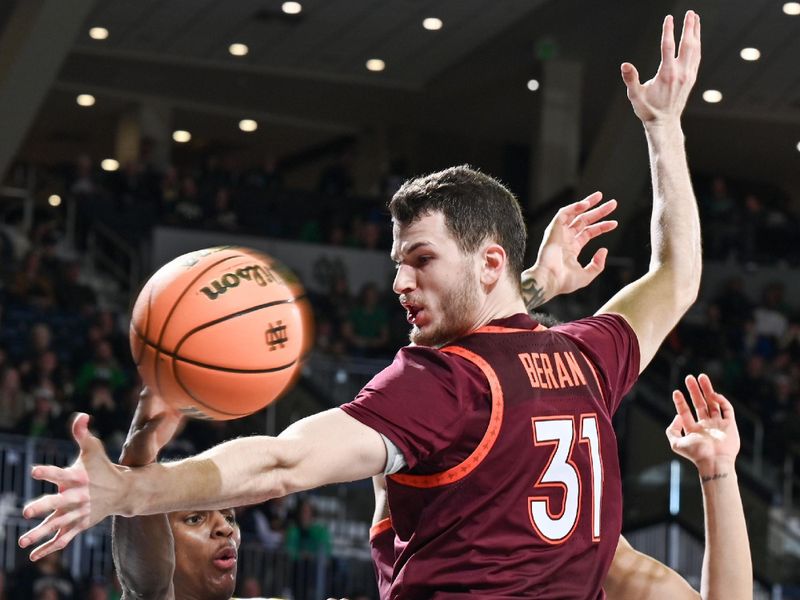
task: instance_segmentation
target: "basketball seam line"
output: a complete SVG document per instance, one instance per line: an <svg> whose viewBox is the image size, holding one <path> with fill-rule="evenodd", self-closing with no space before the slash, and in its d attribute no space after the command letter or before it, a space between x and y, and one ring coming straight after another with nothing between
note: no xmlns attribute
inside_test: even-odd
<svg viewBox="0 0 800 600"><path fill-rule="evenodd" d="M223 258L211 264L199 273L189 282L173 304L162 325L159 333L157 337L157 343L154 361L154 376L156 389L160 391L160 376L158 360L160 348L167 326L180 302L194 284L209 271L220 264L244 256L241 254Z"/></svg>

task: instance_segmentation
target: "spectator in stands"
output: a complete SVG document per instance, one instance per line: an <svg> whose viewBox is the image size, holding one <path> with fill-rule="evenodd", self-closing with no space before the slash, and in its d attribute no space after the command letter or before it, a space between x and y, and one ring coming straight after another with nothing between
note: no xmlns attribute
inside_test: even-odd
<svg viewBox="0 0 800 600"><path fill-rule="evenodd" d="M167 222L171 222L177 224L197 224L202 222L204 214L198 186L194 178L190 176L185 176L181 183L180 193L178 198L174 205L174 210L167 217Z"/></svg>
<svg viewBox="0 0 800 600"><path fill-rule="evenodd" d="M55 552L54 554L34 563L25 561L24 566L13 575L10 584L9 597L16 599L35 599L44 598L56 600L78 600L76 583L68 571L64 566L61 552Z"/></svg>
<svg viewBox="0 0 800 600"><path fill-rule="evenodd" d="M22 417L28 410L29 397L22 389L19 371L14 367L7 364L0 373L0 431L8 432L15 428Z"/></svg>
<svg viewBox="0 0 800 600"><path fill-rule="evenodd" d="M36 358L35 362L26 374L24 381L24 385L26 389L32 389L48 383L52 384L56 389L61 390L69 380L69 373L62 368L58 357L55 352L51 350L47 350Z"/></svg>
<svg viewBox="0 0 800 600"><path fill-rule="evenodd" d="M755 333L757 337L756 351L771 359L777 351L778 344L788 330L787 308L784 304L784 289L782 284L775 282L766 286L763 291L761 303L753 310Z"/></svg>
<svg viewBox="0 0 800 600"><path fill-rule="evenodd" d="M92 160L87 154L82 154L77 157L75 165L73 178L68 187L71 194L78 196L94 196L100 192L100 186L96 178Z"/></svg>
<svg viewBox="0 0 800 600"><path fill-rule="evenodd" d="M84 394L88 391L91 383L96 380L101 379L108 381L114 393L122 388L127 380L125 373L114 356L111 344L106 339L101 339L96 344L94 350L94 357L83 365L78 372L75 381L75 389L77 393Z"/></svg>
<svg viewBox="0 0 800 600"><path fill-rule="evenodd" d="M355 183L354 177L352 171L354 156L352 150L348 149L340 153L333 163L329 164L321 173L318 184L318 191L323 194L333 196L345 197L353 195L354 191Z"/></svg>
<svg viewBox="0 0 800 600"><path fill-rule="evenodd" d="M116 400L109 379L97 378L90 383L87 400L80 410L93 415L92 426L105 441L115 447L120 446L124 438L128 424L128 416Z"/></svg>
<svg viewBox="0 0 800 600"><path fill-rule="evenodd" d="M66 434L64 423L59 420L58 408L56 404L56 395L52 384L45 384L35 389L32 394L33 400L33 407L24 413L15 427L16 432L32 438L63 438Z"/></svg>
<svg viewBox="0 0 800 600"><path fill-rule="evenodd" d="M284 185L283 177L278 168L277 160L270 154L266 154L260 165L254 167L245 172L242 178L243 185L252 189L260 191L274 191L282 189Z"/></svg>
<svg viewBox="0 0 800 600"><path fill-rule="evenodd" d="M226 187L221 187L215 192L214 200L208 214L207 221L207 225L212 228L228 231L234 231L238 229L238 217L232 206L231 193L230 189Z"/></svg>
<svg viewBox="0 0 800 600"><path fill-rule="evenodd" d="M719 307L721 321L725 327L728 344L737 349L742 347L742 333L746 322L752 318L752 303L744 292L744 283L741 277L735 277L726 281L723 291L712 301Z"/></svg>
<svg viewBox="0 0 800 600"><path fill-rule="evenodd" d="M50 328L46 323L38 322L31 327L28 343L21 360L20 365L20 373L25 380L31 372L44 354L53 350L52 332Z"/></svg>
<svg viewBox="0 0 800 600"><path fill-rule="evenodd" d="M16 274L14 275L10 291L13 297L19 301L41 308L47 308L53 305L55 300L54 282L48 278L41 265L41 251L33 250L28 253Z"/></svg>
<svg viewBox="0 0 800 600"><path fill-rule="evenodd" d="M286 530L284 546L287 553L292 559L305 558L328 558L331 553L331 545L330 534L326 526L315 521L315 513L313 505L309 498L302 498L296 508L296 517Z"/></svg>
<svg viewBox="0 0 800 600"><path fill-rule="evenodd" d="M742 252L741 259L746 263L759 262L765 259L764 251L766 218L766 211L762 200L758 195L751 193L746 196L744 201L742 221L739 231L739 236Z"/></svg>
<svg viewBox="0 0 800 600"><path fill-rule="evenodd" d="M255 543L268 550L276 550L282 547L284 538L283 531L276 531L272 529L268 517L263 511L261 505L250 505L252 506L236 507L236 518L240 528L242 543Z"/></svg>
<svg viewBox="0 0 800 600"><path fill-rule="evenodd" d="M367 282L362 288L357 302L350 310L343 328L343 334L352 352L364 356L372 352L379 352L385 349L389 340L388 317L387 311L380 303L380 294L376 284Z"/></svg>
<svg viewBox="0 0 800 600"><path fill-rule="evenodd" d="M93 289L81 282L81 267L79 261L74 260L67 263L63 270L61 279L56 288L56 296L59 306L66 311L80 314L84 316L91 314L95 307L97 302L97 296Z"/></svg>
<svg viewBox="0 0 800 600"><path fill-rule="evenodd" d="M119 362L130 362L130 348L128 336L122 332L118 319L118 314L111 310L105 309L98 312L93 324L97 329L96 333L93 331L97 341L102 340L108 341L111 345L114 356Z"/></svg>

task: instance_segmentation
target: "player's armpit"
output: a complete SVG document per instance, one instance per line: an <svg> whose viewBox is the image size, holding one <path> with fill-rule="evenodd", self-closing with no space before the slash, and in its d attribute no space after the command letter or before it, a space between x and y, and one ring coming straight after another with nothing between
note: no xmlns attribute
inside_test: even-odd
<svg viewBox="0 0 800 600"><path fill-rule="evenodd" d="M684 288L666 267L658 270L652 270L639 279L626 286L611 298L596 314L618 314L624 318L636 334L639 347L640 359L639 372L641 373L651 361L666 337L693 303L696 298L697 289L694 281L688 282Z"/></svg>
<svg viewBox="0 0 800 600"><path fill-rule="evenodd" d="M635 550L624 537L620 536L615 555L603 586L609 600L640 600L644 598L651 600L695 600L702 597L679 574L653 558Z"/></svg>

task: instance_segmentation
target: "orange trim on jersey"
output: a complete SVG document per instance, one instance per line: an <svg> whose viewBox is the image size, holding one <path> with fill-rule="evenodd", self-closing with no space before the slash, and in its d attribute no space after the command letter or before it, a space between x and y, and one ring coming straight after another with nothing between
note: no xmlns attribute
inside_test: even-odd
<svg viewBox="0 0 800 600"><path fill-rule="evenodd" d="M487 325L479 328L471 333L488 333L492 334L497 333L524 333L537 332L547 330L547 328L541 324L537 324L537 327L533 329L513 328L498 326L493 326Z"/></svg>
<svg viewBox="0 0 800 600"><path fill-rule="evenodd" d="M583 352L579 352L589 366L593 375L599 391L603 402L607 404L602 386L596 369L594 365Z"/></svg>
<svg viewBox="0 0 800 600"><path fill-rule="evenodd" d="M391 517L387 517L372 525L370 529L369 536L370 541L385 531L393 528Z"/></svg>
<svg viewBox="0 0 800 600"><path fill-rule="evenodd" d="M471 473L486 457L496 441L500 431L504 410L504 401L503 394L498 377L490 365L480 356L462 347L456 346L442 347L442 351L457 355L468 360L477 366L483 373L489 382L492 403L489 423L481 441L469 456L459 464L443 472L427 475L394 474L387 476L394 482L416 488L430 488L453 483L462 479ZM523 330L529 332L532 330Z"/></svg>

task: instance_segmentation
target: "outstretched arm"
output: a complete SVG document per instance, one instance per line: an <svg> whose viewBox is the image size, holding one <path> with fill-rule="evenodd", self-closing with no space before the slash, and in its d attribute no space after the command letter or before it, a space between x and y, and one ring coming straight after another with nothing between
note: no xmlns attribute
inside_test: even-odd
<svg viewBox="0 0 800 600"><path fill-rule="evenodd" d="M743 600L752 598L753 582L752 565L749 541L735 467L735 460L740 448L740 440L732 405L724 396L714 391L711 381L705 374L698 377L687 376L686 383L697 418L692 413L681 391L673 391L673 399L678 414L666 431L673 451L692 461L698 469L702 488L705 516L706 549L704 556L701 581L702 598Z"/></svg>
<svg viewBox="0 0 800 600"><path fill-rule="evenodd" d="M134 598L150 600L174 600L173 578L175 563L173 536L165 513L147 516L127 518L114 516L112 526L112 552L124 599ZM155 462L160 450L173 436L181 421L181 417L145 388L142 393L120 457L120 464L129 467L139 467Z"/></svg>
<svg viewBox="0 0 800 600"><path fill-rule="evenodd" d="M23 511L25 518L47 516L44 522L21 537L20 544L23 549L55 535L31 552L31 559L35 560L64 547L80 532L91 527L109 515L135 516L165 513L177 510L208 510L259 503L267 499L328 484L366 478L382 472L386 462L386 449L380 434L338 409L332 409L294 423L278 437L256 436L228 441L196 456L179 461L130 469L110 463L99 439L89 434L86 428L87 415L80 415L73 428L73 435L80 448L79 459L68 468L38 465L32 471L33 478L50 481L58 486L59 493L44 496L28 504Z"/></svg>
<svg viewBox="0 0 800 600"><path fill-rule="evenodd" d="M701 577L701 594L696 593L681 576L658 561L637 551L622 536L604 585L608 600L639 599L689 600L698 598L743 600L752 598L752 568L747 530L735 470L735 460L740 446L733 408L724 396L716 393L708 377L702 374L698 379L691 376L685 379L698 419L693 416L684 396L679 390L672 393L677 415L666 431L673 451L695 463L700 476L705 512L705 551Z"/></svg>
<svg viewBox="0 0 800 600"><path fill-rule="evenodd" d="M613 212L617 205L615 199L598 206L603 196L597 191L581 201L562 207L556 214L545 231L535 264L521 274L521 287L524 301L529 312L558 295L570 293L586 286L603 271L607 254L607 248L600 248L585 267L579 261L579 254L591 239L617 228L617 220L602 220Z"/></svg>
<svg viewBox="0 0 800 600"><path fill-rule="evenodd" d="M697 206L689 175L680 117L696 78L700 60L700 22L697 13L688 10L685 17L679 51L676 58L672 16L664 20L661 45L661 64L654 78L641 85L636 69L629 62L622 65L622 76L635 112L643 123L649 150L653 192L653 206L650 229L651 255L649 270L643 277L625 287L600 309L598 313L618 313L626 319L636 333L640 349L640 372L649 364L664 339L696 299L699 287L702 263L700 228Z"/></svg>

